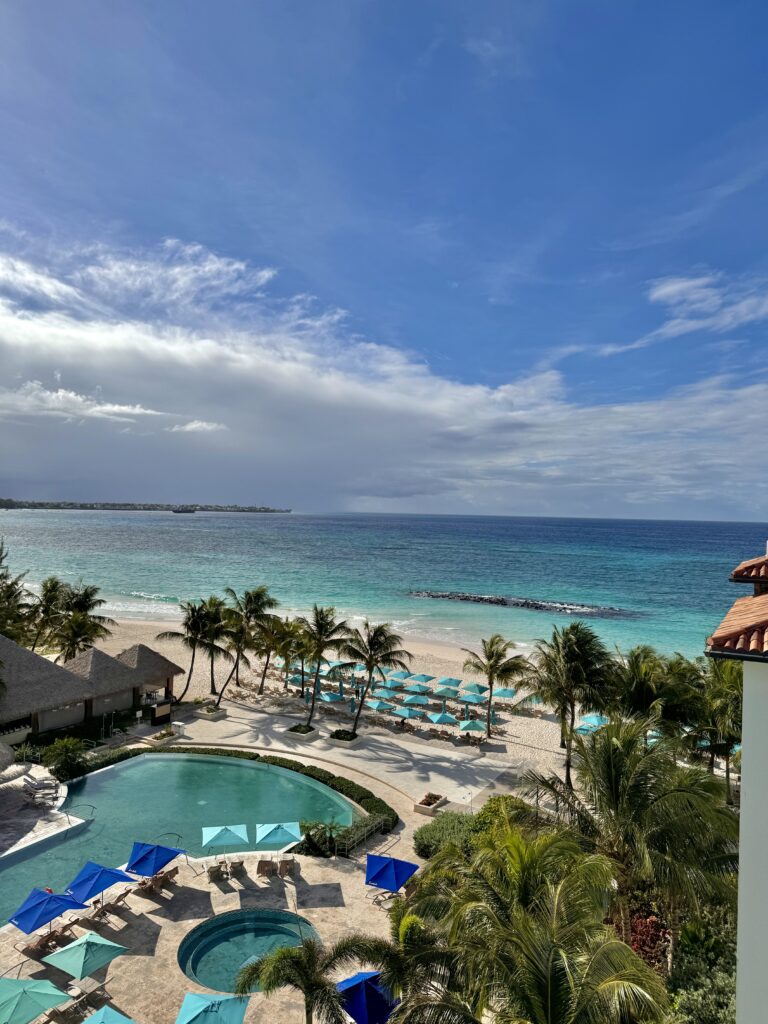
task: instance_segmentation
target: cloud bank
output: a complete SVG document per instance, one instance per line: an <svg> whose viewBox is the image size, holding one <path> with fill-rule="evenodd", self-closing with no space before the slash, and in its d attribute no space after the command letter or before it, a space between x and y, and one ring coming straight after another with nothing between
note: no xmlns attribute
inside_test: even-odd
<svg viewBox="0 0 768 1024"><path fill-rule="evenodd" d="M149 251L88 248L0 254L0 493L19 497L272 503L310 510L490 512L512 514L713 516L759 518L767 486L755 471L755 455L764 431L768 398L766 379L736 380L723 376L693 382L650 400L582 405L561 372L552 368L526 372L497 386L450 379L434 371L418 355L354 335L343 311L323 309L311 296L276 296L276 272L171 239ZM729 282L709 272L654 281L646 297L666 318L643 345L695 330L720 334L735 325L768 317L768 296L756 282Z"/></svg>

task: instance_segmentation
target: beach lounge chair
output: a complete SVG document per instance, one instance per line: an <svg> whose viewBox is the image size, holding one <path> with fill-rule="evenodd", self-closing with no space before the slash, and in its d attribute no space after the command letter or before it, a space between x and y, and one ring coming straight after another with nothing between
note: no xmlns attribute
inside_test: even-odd
<svg viewBox="0 0 768 1024"><path fill-rule="evenodd" d="M34 958L44 955L49 951L49 947L53 944L51 940L51 933L43 933L35 936L23 946L19 947L15 947L24 955L30 958Z"/></svg>
<svg viewBox="0 0 768 1024"><path fill-rule="evenodd" d="M287 877L292 876L295 864L295 860L291 857L281 858L278 863L277 868L277 873L279 877L283 879Z"/></svg>
<svg viewBox="0 0 768 1024"><path fill-rule="evenodd" d="M220 862L216 862L207 866L207 877L210 882L222 880L226 877L224 870L224 866Z"/></svg>
<svg viewBox="0 0 768 1024"><path fill-rule="evenodd" d="M174 883L175 883L179 872L179 866L175 866L172 868L159 872L156 876L159 890Z"/></svg>
<svg viewBox="0 0 768 1024"><path fill-rule="evenodd" d="M229 861L228 869L230 877L234 877L242 875L244 872L244 863L243 859L233 859Z"/></svg>
<svg viewBox="0 0 768 1024"><path fill-rule="evenodd" d="M274 872L274 862L270 859L262 858L257 863L256 874L257 878L270 878Z"/></svg>

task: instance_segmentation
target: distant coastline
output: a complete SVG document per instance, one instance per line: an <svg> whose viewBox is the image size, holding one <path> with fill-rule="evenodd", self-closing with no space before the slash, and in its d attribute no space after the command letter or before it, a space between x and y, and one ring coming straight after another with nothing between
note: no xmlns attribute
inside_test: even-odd
<svg viewBox="0 0 768 1024"><path fill-rule="evenodd" d="M0 498L0 510L22 509L96 511L121 511L216 512L272 514L277 513L291 513L291 509L262 506L225 505L205 504L175 504L153 503L40 501L27 501L8 498Z"/></svg>

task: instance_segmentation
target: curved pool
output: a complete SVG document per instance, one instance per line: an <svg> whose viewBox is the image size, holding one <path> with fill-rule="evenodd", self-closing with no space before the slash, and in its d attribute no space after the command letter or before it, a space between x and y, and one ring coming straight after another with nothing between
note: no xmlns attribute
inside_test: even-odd
<svg viewBox="0 0 768 1024"><path fill-rule="evenodd" d="M319 938L309 921L293 913L275 910L240 910L219 915L204 922L193 929L180 944L177 957L179 966L188 978L207 988L224 993L234 993L236 976L242 966L279 948L300 945L304 938Z"/></svg>
<svg viewBox="0 0 768 1024"><path fill-rule="evenodd" d="M201 844L203 826L247 824L249 842L238 849L255 847L255 823L308 820L349 825L359 813L348 800L315 780L283 768L241 758L194 754L146 754L91 774L71 785L63 809L78 817L93 818L86 825L0 859L0 922L6 921L35 885L62 891L88 859L112 866L126 863L134 840L179 845L195 857L205 854Z"/></svg>

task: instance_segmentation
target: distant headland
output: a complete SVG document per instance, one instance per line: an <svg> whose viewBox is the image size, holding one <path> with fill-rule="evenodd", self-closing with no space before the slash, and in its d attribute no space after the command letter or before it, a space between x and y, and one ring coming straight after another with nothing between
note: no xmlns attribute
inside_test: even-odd
<svg viewBox="0 0 768 1024"><path fill-rule="evenodd" d="M0 509L80 510L93 511L159 511L192 513L198 512L259 513L263 514L282 513L291 513L291 509L262 506L225 505L207 504L182 504L111 502L32 501L8 498L0 498Z"/></svg>

